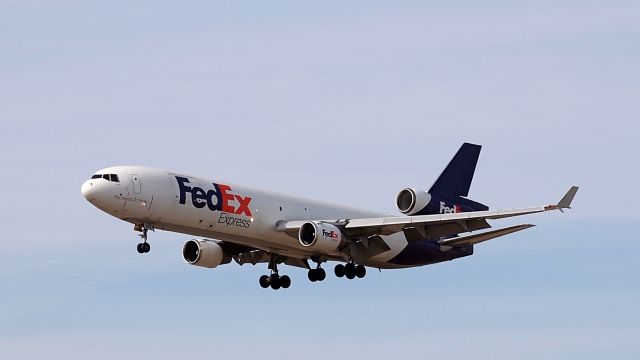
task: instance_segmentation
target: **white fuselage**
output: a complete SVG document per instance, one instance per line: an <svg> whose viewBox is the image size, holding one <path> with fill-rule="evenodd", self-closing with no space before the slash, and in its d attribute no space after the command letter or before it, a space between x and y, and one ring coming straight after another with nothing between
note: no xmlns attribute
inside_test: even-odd
<svg viewBox="0 0 640 360"><path fill-rule="evenodd" d="M100 170L98 174L118 175L116 181L102 177L88 180L82 185L82 193L92 204L111 215L134 224L150 224L155 228L207 238L222 240L288 256L299 258L307 258L314 253L310 248L302 245L297 237L276 230L276 225L279 221L308 220L330 220L378 217L382 214L297 197L228 183L215 179L207 179L143 167L131 166L118 166ZM390 249L365 261L364 265L382 268L399 267L387 262L407 246L407 241L403 233L381 237ZM329 258L344 260L344 255L336 250L323 255Z"/></svg>

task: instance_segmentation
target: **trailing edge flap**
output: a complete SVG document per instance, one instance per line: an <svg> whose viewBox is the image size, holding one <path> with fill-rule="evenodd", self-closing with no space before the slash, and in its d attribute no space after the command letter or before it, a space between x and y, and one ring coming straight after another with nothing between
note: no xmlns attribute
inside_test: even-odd
<svg viewBox="0 0 640 360"><path fill-rule="evenodd" d="M466 236L443 240L439 242L441 244L439 245L455 247L472 245L506 235L523 230L536 226L532 224L523 224L519 225L501 229L486 232L479 234Z"/></svg>

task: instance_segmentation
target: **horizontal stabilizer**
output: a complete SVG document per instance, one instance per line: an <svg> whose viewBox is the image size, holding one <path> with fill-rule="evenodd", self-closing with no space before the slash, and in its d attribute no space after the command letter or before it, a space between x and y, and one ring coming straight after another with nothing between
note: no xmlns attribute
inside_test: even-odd
<svg viewBox="0 0 640 360"><path fill-rule="evenodd" d="M532 224L524 224L501 229L486 232L479 234L466 236L443 240L439 242L441 245L455 247L472 245L506 235L523 230L536 226Z"/></svg>

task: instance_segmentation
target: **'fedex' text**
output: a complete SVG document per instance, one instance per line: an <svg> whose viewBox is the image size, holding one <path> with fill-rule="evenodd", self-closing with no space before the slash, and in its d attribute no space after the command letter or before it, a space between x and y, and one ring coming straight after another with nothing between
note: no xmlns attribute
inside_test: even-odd
<svg viewBox="0 0 640 360"><path fill-rule="evenodd" d="M445 202L441 201L440 202L440 212L441 214L456 213L462 212L462 211L459 205L453 205L452 207L448 207Z"/></svg>
<svg viewBox="0 0 640 360"><path fill-rule="evenodd" d="M232 193L232 189L228 185L212 183L214 189L205 190L199 187L193 186L189 186L189 179L184 177L176 176L179 188L179 203L185 205L187 200L187 193L189 193L191 198L191 202L195 208L202 208L207 207L212 211L221 211L231 214L253 216L249 207L251 201L251 197L245 197Z"/></svg>
<svg viewBox="0 0 640 360"><path fill-rule="evenodd" d="M339 237L338 233L332 230L333 231L329 231L329 232L323 229L322 232L323 237L328 238L334 239L338 239Z"/></svg>

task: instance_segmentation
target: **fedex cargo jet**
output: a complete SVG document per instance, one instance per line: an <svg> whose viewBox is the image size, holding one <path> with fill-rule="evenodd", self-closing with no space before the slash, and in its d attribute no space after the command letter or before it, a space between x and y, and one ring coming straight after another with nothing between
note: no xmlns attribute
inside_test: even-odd
<svg viewBox="0 0 640 360"><path fill-rule="evenodd" d="M573 186L556 205L519 209L491 211L486 205L469 199L468 194L482 146L465 143L428 191L411 188L401 190L396 196L396 206L403 216L387 215L228 183L218 179L197 177L139 166L116 166L100 170L82 185L81 192L89 202L104 212L132 224L142 240L136 248L139 253L149 253L148 231L157 229L192 235L198 238L185 242L181 254L188 264L211 268L234 261L240 265L266 263L270 272L260 277L259 284L264 288L288 288L292 282L289 276L279 274L279 266L284 264L308 269L308 279L313 282L325 280L326 273L321 265L328 261L337 261L334 271L336 276L351 279L365 277L367 267L382 269L406 268L431 264L472 255L475 244L529 228L535 225L524 224L493 230L487 221L553 210L569 209L578 188Z"/></svg>

